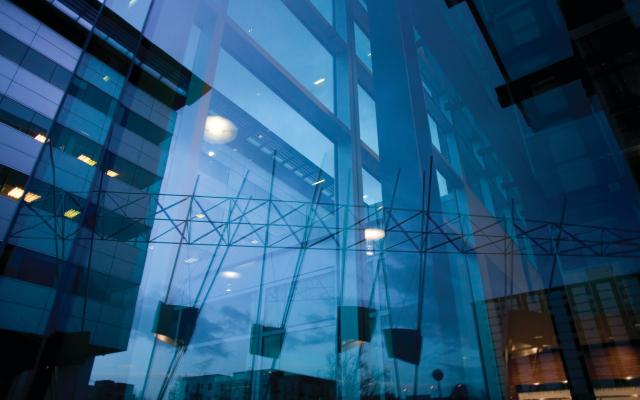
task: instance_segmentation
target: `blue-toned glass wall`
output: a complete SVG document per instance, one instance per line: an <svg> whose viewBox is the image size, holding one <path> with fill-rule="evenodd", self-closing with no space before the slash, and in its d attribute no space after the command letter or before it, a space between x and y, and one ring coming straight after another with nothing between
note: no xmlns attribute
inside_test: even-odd
<svg viewBox="0 0 640 400"><path fill-rule="evenodd" d="M148 238L151 222L145 222L145 217L156 208L154 199L144 194L159 190L177 110L208 90L206 85L112 12L97 2L62 4L3 2L3 72L4 84L3 140L17 138L4 144L2 161L6 169L18 170L21 179L7 195L20 203L7 208L2 246L3 298L10 306L4 307L3 334L15 339L9 364L15 364L9 375L22 377L2 386L17 397L27 392L34 397L44 396L48 389L50 367L55 366L61 373L59 396L71 396L75 383L81 388L78 397L87 394L79 376L89 377L93 356L126 349L147 245L118 243L135 237ZM71 353L65 362L42 355L62 341ZM109 232L114 235L115 241L93 241L95 237Z"/></svg>
<svg viewBox="0 0 640 400"><path fill-rule="evenodd" d="M149 244L127 350L96 358L89 379L92 393L121 392L145 397L202 398L274 398L282 387L299 397L334 398L436 396L439 388L431 373L436 368L443 370L442 393L467 392L471 398L501 398L516 391L564 390L585 377L570 373L519 380L512 370L538 364L526 357L552 358L554 364L586 366L568 359L563 349L538 338L540 351L516 343L511 352L507 344L514 342L509 329L522 307L546 327L549 315L574 330L561 296L582 302L586 278L637 272L637 267L622 261L598 258L536 256L539 244L522 238L499 218L519 220L524 216L566 221L638 225L634 219L620 220L638 198L625 179L617 180L619 213L570 214L596 204L580 190L590 186L589 174L568 173L555 164L544 165L549 153L533 146L541 138L529 131L517 109L501 110L492 93L501 82L495 60L467 7L446 8L446 2L369 2L351 0L209 2L106 2L115 11L186 68L215 88L176 115L168 158L157 209L147 196L141 199L149 205L127 215L133 221L144 220L145 210L156 215L157 226L139 237ZM361 208L343 214L341 204L365 204L372 217L362 222L361 228L390 228L384 241L365 240L355 253L338 251L342 244L361 240L356 232L339 230L330 249L305 248L303 243L363 218ZM117 129L101 131L79 118L116 118L90 104L92 86L86 85L80 102L68 102L54 122L85 130L96 138L104 131L115 141ZM158 301L181 307L186 331L190 312L197 311L195 330L184 347L167 336ZM408 212L427 208L436 213L426 226L431 238L424 244L392 228L411 216ZM34 137L52 122L3 101L3 110L12 110L5 122ZM83 63L74 76L104 90L113 73L81 51ZM636 281L625 278L615 285L603 281L588 289L597 294L597 308L610 307L606 291L616 292L621 305ZM635 338L613 321L623 308L633 323L635 315L624 306L612 309L611 322L597 321L611 331L607 344ZM471 252L472 233L485 228L506 247ZM7 195L26 178L16 161L3 184L2 193ZM436 248L436 252L393 252L392 243L404 242ZM589 313L581 313L580 341L588 339ZM560 128L549 138L585 128L580 123ZM561 237L555 230L539 234L545 245ZM559 157L572 141L567 139L551 147ZM426 231L416 219L404 225L410 232ZM444 229L454 238L438 244L438 229ZM567 215L562 216L562 196L571 197ZM578 155L584 165L591 157L582 150ZM55 67L46 79L58 83ZM40 144L22 134L26 146ZM199 238L222 245L197 245ZM568 186L548 185L559 177ZM210 220L235 222L231 224L210 225ZM612 157L620 161L619 149L613 147ZM386 221L384 210L398 210ZM176 223L165 233L163 222ZM454 239L460 231L471 239ZM85 162L99 159L83 153ZM566 336L556 340L571 344Z"/></svg>
<svg viewBox="0 0 640 400"><path fill-rule="evenodd" d="M468 213L480 213L478 198L496 215L513 215L516 220L524 216L575 223L638 228L638 192L611 132L627 129L614 119L606 122L602 104L608 97L597 98L590 88L593 84L581 74L581 65L557 62L567 57L584 57L587 63L604 54L614 60L612 53L588 47L573 55L567 27L606 14L610 9L572 10L568 1L560 7L553 2L520 1L504 15L498 2L474 1L446 2L451 8L430 4L416 8L416 22L419 51L424 60L425 75L436 79L424 81L425 90L434 100L434 109L443 108L446 119L454 119L460 149L463 175L471 191L466 190ZM483 345L485 364L495 350L500 385L512 396L544 397L549 390L558 390L556 395L579 398L607 395L605 387L617 386L619 393L635 394L638 390L633 380L639 371L625 366L611 354L635 360L639 354L632 344L638 334L637 328L621 322L623 315L634 315L624 304L608 301L608 316L592 333L588 325L598 318L591 309L580 304L587 299L596 304L602 290L633 297L635 292L625 286L637 280L637 266L630 259L590 257L538 257L539 243L530 243L527 257L500 259L478 256L473 270L482 273L483 293L477 298L479 311L488 314L492 328L485 330L495 343ZM547 330L538 338L550 336L560 342L524 340L537 345L522 346L523 337L511 331L497 332L510 326L522 325L522 310L529 310L529 316L545 315ZM615 42L610 34L625 26L626 10L620 9L620 28L591 29L585 25L579 36L583 42ZM557 233L542 236L557 239L561 248L564 235ZM442 87L440 76L450 78L450 84ZM523 226L516 238L526 235L527 227ZM540 84L553 76L553 85ZM547 375L537 372L544 369L554 372ZM613 2L607 6L614 9L619 6ZM619 38L623 49L627 39ZM563 311L568 308L576 320ZM515 344L505 355L509 343ZM457 96L447 93L452 87ZM536 363L534 356L545 360ZM517 247L528 245L519 241ZM486 308L482 298L490 303ZM601 351L602 346L613 349Z"/></svg>

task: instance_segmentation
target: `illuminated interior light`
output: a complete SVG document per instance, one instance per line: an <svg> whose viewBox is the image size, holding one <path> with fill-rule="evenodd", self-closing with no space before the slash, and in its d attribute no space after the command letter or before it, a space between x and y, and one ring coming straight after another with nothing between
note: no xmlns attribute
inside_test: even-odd
<svg viewBox="0 0 640 400"><path fill-rule="evenodd" d="M195 214L195 216L197 219L201 219L205 218L205 215L202 213L199 213Z"/></svg>
<svg viewBox="0 0 640 400"><path fill-rule="evenodd" d="M629 381L633 379L633 377L632 376L628 376L624 378L626 379L625 380Z"/></svg>
<svg viewBox="0 0 640 400"><path fill-rule="evenodd" d="M534 382L533 385L535 386L539 386L540 384L540 382Z"/></svg>
<svg viewBox="0 0 640 400"><path fill-rule="evenodd" d="M109 177L115 177L119 176L119 173L115 171L111 170L107 170L106 173Z"/></svg>
<svg viewBox="0 0 640 400"><path fill-rule="evenodd" d="M174 342L172 339L165 335L156 333L156 334L153 335L160 341L164 343L171 344L175 343Z"/></svg>
<svg viewBox="0 0 640 400"><path fill-rule="evenodd" d="M257 138L258 137L260 139L264 138L263 137L263 135L262 134L258 134Z"/></svg>
<svg viewBox="0 0 640 400"><path fill-rule="evenodd" d="M38 134L33 138L37 141L41 143L45 143L47 140L46 136L42 134Z"/></svg>
<svg viewBox="0 0 640 400"><path fill-rule="evenodd" d="M137 0L130 0L128 4L129 9L130 8L134 6L137 2Z"/></svg>
<svg viewBox="0 0 640 400"><path fill-rule="evenodd" d="M72 208L73 209L69 209L62 215L67 218L72 219L79 215L80 213L81 212L77 210Z"/></svg>
<svg viewBox="0 0 640 400"><path fill-rule="evenodd" d="M205 141L216 144L225 144L234 140L237 135L237 127L228 119L221 116L214 115L206 117L204 137Z"/></svg>
<svg viewBox="0 0 640 400"><path fill-rule="evenodd" d="M19 187L15 187L6 194L10 197L16 199L21 199L24 193L24 189L23 189Z"/></svg>
<svg viewBox="0 0 640 400"><path fill-rule="evenodd" d="M326 181L326 179L322 178L324 179L321 179L310 184L313 186L319 185L320 184Z"/></svg>
<svg viewBox="0 0 640 400"><path fill-rule="evenodd" d="M366 195L365 193L362 197L363 199L367 199L368 197L367 193Z"/></svg>
<svg viewBox="0 0 640 400"><path fill-rule="evenodd" d="M313 82L313 84L317 86L320 85L326 81L325 77L321 78Z"/></svg>
<svg viewBox="0 0 640 400"><path fill-rule="evenodd" d="M31 192L27 192L24 198L24 201L27 203L31 203L41 198L41 196L37 194Z"/></svg>
<svg viewBox="0 0 640 400"><path fill-rule="evenodd" d="M194 257L190 257L183 260L186 264L190 264L194 263L198 261L198 258Z"/></svg>
<svg viewBox="0 0 640 400"><path fill-rule="evenodd" d="M366 55L369 57L373 56L372 55L372 53L370 52Z"/></svg>
<svg viewBox="0 0 640 400"><path fill-rule="evenodd" d="M372 256L374 255L374 251L370 250L367 250L366 253L367 256Z"/></svg>
<svg viewBox="0 0 640 400"><path fill-rule="evenodd" d="M384 238L385 236L385 232L383 229L377 228L366 228L364 232L365 240L372 241L376 241Z"/></svg>
<svg viewBox="0 0 640 400"><path fill-rule="evenodd" d="M259 243L258 240L254 239L250 241L251 244L255 244L254 245Z"/></svg>
<svg viewBox="0 0 640 400"><path fill-rule="evenodd" d="M214 157L216 153L213 151L208 151L207 155L210 157Z"/></svg>
<svg viewBox="0 0 640 400"><path fill-rule="evenodd" d="M567 384L568 382L568 380L563 380L562 382L563 384Z"/></svg>
<svg viewBox="0 0 640 400"><path fill-rule="evenodd" d="M98 162L89 157L83 154L81 154L76 158L79 160L91 166L95 166L97 163Z"/></svg>
<svg viewBox="0 0 640 400"><path fill-rule="evenodd" d="M224 291L228 293L232 291L230 290L232 289L228 288Z"/></svg>
<svg viewBox="0 0 640 400"><path fill-rule="evenodd" d="M223 277L230 279L236 279L240 277L241 276L240 273L239 273L235 271L223 271L222 274Z"/></svg>
<svg viewBox="0 0 640 400"><path fill-rule="evenodd" d="M102 78L103 81L105 82L109 82L110 78L108 75L104 75Z"/></svg>

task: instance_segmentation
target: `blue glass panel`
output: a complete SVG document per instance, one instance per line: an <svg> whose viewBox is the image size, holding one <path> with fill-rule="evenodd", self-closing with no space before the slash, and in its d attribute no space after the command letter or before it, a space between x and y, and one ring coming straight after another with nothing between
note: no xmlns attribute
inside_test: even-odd
<svg viewBox="0 0 640 400"><path fill-rule="evenodd" d="M269 129L275 133L309 160L333 177L334 171L334 148L333 143L301 116L297 112L226 52L221 51L214 87Z"/></svg>
<svg viewBox="0 0 640 400"><path fill-rule="evenodd" d="M378 133L376 115L376 108L374 100L371 97L362 87L358 85L358 109L360 129L360 138L374 153L378 154Z"/></svg>
<svg viewBox="0 0 640 400"><path fill-rule="evenodd" d="M334 110L333 67L333 57L328 51L288 9L280 0L236 0L230 2L228 13L244 30L280 64L305 88L311 92L325 106L330 110Z"/></svg>

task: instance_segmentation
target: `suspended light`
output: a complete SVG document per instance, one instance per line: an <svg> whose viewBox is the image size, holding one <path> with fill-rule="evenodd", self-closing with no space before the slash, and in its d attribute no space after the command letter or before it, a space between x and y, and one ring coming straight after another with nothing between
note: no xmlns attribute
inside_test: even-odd
<svg viewBox="0 0 640 400"><path fill-rule="evenodd" d="M205 141L215 144L225 144L234 140L237 135L237 127L228 119L221 116L208 116L205 123L205 128L204 137Z"/></svg>
<svg viewBox="0 0 640 400"><path fill-rule="evenodd" d="M379 228L366 228L364 232L364 234L365 240L370 241L376 241L384 238L385 236L385 232L383 229Z"/></svg>
<svg viewBox="0 0 640 400"><path fill-rule="evenodd" d="M37 141L41 143L45 143L47 140L46 136L42 134L38 134L33 138Z"/></svg>
<svg viewBox="0 0 640 400"><path fill-rule="evenodd" d="M115 178L115 177L119 176L119 173L113 170L107 170L106 173L107 176Z"/></svg>

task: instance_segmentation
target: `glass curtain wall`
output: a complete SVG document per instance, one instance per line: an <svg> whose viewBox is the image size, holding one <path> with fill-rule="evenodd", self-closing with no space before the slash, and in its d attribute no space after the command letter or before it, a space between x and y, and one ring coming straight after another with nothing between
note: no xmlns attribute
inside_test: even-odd
<svg viewBox="0 0 640 400"><path fill-rule="evenodd" d="M34 18L74 43L77 60L66 63L25 44L6 21L0 26L2 82L19 81L21 68L47 83L49 100L27 101L7 89L0 100L0 121L37 145L32 168L1 162L0 199L13 207L2 218L0 301L3 305L0 333L23 354L12 357L0 387L8 398L149 399L453 399L632 398L640 395L639 195L628 144L628 111L612 100L615 85L595 69L597 36L566 2L519 0L507 8L495 0L387 1L339 0L76 1L4 3L0 18ZM628 22L638 11L625 6L610 12Z"/></svg>

